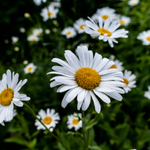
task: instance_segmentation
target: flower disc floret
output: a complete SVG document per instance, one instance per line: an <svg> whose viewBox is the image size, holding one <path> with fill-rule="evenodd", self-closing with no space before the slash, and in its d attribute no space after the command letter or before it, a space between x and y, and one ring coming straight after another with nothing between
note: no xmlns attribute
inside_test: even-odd
<svg viewBox="0 0 150 150"><path fill-rule="evenodd" d="M75 79L78 85L83 88L87 90L91 90L98 86L100 82L101 78L97 71L92 69L93 68L84 67L86 68L81 68L78 70L77 71L75 75Z"/></svg>

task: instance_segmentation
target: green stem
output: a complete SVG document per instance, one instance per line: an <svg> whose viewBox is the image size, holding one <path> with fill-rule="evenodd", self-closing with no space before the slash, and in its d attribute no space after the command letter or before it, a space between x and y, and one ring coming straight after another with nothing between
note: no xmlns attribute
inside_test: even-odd
<svg viewBox="0 0 150 150"><path fill-rule="evenodd" d="M36 119L41 123L52 136L58 140L58 142L60 142L63 147L67 150L67 148L59 138L53 133L49 130L41 120L42 119L39 119L30 106L25 103L24 104L31 112Z"/></svg>

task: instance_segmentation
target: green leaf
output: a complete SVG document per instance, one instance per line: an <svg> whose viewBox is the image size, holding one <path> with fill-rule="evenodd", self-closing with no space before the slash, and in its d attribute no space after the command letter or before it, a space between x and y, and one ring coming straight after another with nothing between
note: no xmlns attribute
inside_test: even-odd
<svg viewBox="0 0 150 150"><path fill-rule="evenodd" d="M90 146L89 144L88 148L94 150L101 150L100 147L96 146Z"/></svg>

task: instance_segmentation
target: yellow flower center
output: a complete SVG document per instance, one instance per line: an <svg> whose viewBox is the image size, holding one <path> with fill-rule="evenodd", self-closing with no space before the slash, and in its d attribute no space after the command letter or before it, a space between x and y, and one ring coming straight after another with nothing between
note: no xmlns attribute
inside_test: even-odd
<svg viewBox="0 0 150 150"><path fill-rule="evenodd" d="M33 68L31 67L30 66L27 70L30 72Z"/></svg>
<svg viewBox="0 0 150 150"><path fill-rule="evenodd" d="M106 20L110 17L108 15L104 15L101 17L105 20Z"/></svg>
<svg viewBox="0 0 150 150"><path fill-rule="evenodd" d="M35 38L32 38L31 41L35 41Z"/></svg>
<svg viewBox="0 0 150 150"><path fill-rule="evenodd" d="M48 125L52 122L52 118L49 116L45 117L43 120L44 124Z"/></svg>
<svg viewBox="0 0 150 150"><path fill-rule="evenodd" d="M130 4L133 6L137 4L134 2Z"/></svg>
<svg viewBox="0 0 150 150"><path fill-rule="evenodd" d="M72 33L69 31L68 30L67 35L70 35Z"/></svg>
<svg viewBox="0 0 150 150"><path fill-rule="evenodd" d="M0 94L0 104L4 106L6 106L10 105L10 104L12 100L14 95L14 91L10 88L6 88L8 89L4 89Z"/></svg>
<svg viewBox="0 0 150 150"><path fill-rule="evenodd" d="M111 36L113 34L111 32L103 28L99 28L97 31L102 34L102 35L107 34L107 36Z"/></svg>
<svg viewBox="0 0 150 150"><path fill-rule="evenodd" d="M72 124L77 125L79 124L77 123L79 123L77 118L75 118L72 120Z"/></svg>
<svg viewBox="0 0 150 150"><path fill-rule="evenodd" d="M80 28L80 29L84 29L85 25L81 25Z"/></svg>
<svg viewBox="0 0 150 150"><path fill-rule="evenodd" d="M150 41L150 36L149 37L148 35L147 40Z"/></svg>
<svg viewBox="0 0 150 150"><path fill-rule="evenodd" d="M39 32L38 31L37 36L40 36L41 33Z"/></svg>
<svg viewBox="0 0 150 150"><path fill-rule="evenodd" d="M48 16L50 17L54 14L52 12L48 12Z"/></svg>
<svg viewBox="0 0 150 150"><path fill-rule="evenodd" d="M124 24L125 22L122 20L120 20L120 24Z"/></svg>
<svg viewBox="0 0 150 150"><path fill-rule="evenodd" d="M129 83L129 81L125 78L122 79L125 81L120 81L126 84L127 86Z"/></svg>
<svg viewBox="0 0 150 150"><path fill-rule="evenodd" d="M115 64L110 67L110 68L114 69L118 68L117 67Z"/></svg>
<svg viewBox="0 0 150 150"><path fill-rule="evenodd" d="M80 68L80 69L76 71L75 78L76 81L79 86L85 89L90 90L91 90L98 86L101 80L101 78L98 72L97 71L87 67L83 68Z"/></svg>

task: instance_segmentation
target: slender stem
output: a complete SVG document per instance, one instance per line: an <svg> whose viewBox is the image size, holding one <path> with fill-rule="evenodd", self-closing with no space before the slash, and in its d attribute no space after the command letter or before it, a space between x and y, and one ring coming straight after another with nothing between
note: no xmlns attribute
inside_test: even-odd
<svg viewBox="0 0 150 150"><path fill-rule="evenodd" d="M103 41L101 39L99 42L98 50L97 48L97 53L100 53L100 50L104 49L103 48L103 44L102 46Z"/></svg>
<svg viewBox="0 0 150 150"><path fill-rule="evenodd" d="M47 129L49 133L59 141L66 150L67 150L67 148L63 143L55 134L51 132L41 120L42 119L39 119L30 106L25 103L24 104L31 112L36 119L46 128L46 131Z"/></svg>

